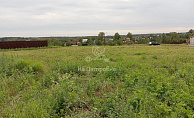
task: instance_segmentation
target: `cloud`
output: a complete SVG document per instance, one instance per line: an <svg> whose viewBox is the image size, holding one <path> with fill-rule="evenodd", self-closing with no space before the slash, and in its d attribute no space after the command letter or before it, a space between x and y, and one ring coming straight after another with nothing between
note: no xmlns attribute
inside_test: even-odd
<svg viewBox="0 0 194 118"><path fill-rule="evenodd" d="M99 34L95 31L103 31L111 33L114 31L118 32L129 31L133 33L139 32L144 33L148 31L152 32L159 31L165 32L167 28L168 29L174 29L174 31L180 31L180 27L187 31L192 28L194 28L194 21L193 23L194 16L190 14L192 14L192 9L194 2L193 0L171 0L167 1L157 0L105 0L85 0L79 1L73 0L69 1L65 0L16 0L5 0L7 1L0 0L0 27L1 25L0 34L2 36L40 36L63 35L84 35ZM163 29L161 30L153 30L155 29Z"/></svg>

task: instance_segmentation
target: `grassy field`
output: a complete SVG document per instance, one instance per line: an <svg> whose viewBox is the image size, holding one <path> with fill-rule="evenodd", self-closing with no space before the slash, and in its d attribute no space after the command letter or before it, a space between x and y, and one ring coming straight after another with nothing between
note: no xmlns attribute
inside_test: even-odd
<svg viewBox="0 0 194 118"><path fill-rule="evenodd" d="M29 49L4 50L0 50L0 117L32 118L47 117L121 117L145 117L162 118L166 117L179 118L179 117L190 118L194 118L194 47L190 47L186 45L162 45L158 46L136 45L132 45L130 46L100 46L99 50L105 49L104 55L96 56L92 51L93 47L65 47ZM90 62L86 60L90 57Z"/></svg>

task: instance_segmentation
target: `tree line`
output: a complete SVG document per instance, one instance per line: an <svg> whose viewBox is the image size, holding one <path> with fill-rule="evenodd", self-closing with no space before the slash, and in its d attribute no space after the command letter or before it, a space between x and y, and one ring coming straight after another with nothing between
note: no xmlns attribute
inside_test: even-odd
<svg viewBox="0 0 194 118"><path fill-rule="evenodd" d="M128 44L128 45L133 44L147 44L150 42L156 42L165 44L172 43L185 42L183 43L189 42L189 38L192 36L194 36L194 30L192 29L191 28L188 32L184 33L180 33L174 32L158 34L133 34L130 32L129 32L125 35L121 35L117 32L113 35L115 36L105 36L107 35L103 32L99 32L97 36L93 36L75 37L33 37L26 38L18 37L5 37L0 39L2 41L14 41L19 40L17 41L28 40L32 40L30 41L37 40L47 40L49 46L65 46L78 45L82 46L91 45L111 45L109 46ZM81 41L84 39L89 39L85 42Z"/></svg>
<svg viewBox="0 0 194 118"><path fill-rule="evenodd" d="M190 29L192 30L187 31L189 32L183 33L178 33L174 32L168 33L164 33L159 35L155 35L151 34L147 36L139 36L138 41L139 44L147 44L148 42L152 42L152 41L165 44L172 43L179 43L177 42L182 43L180 42L184 43L189 42L190 37L193 36L194 36L194 30Z"/></svg>

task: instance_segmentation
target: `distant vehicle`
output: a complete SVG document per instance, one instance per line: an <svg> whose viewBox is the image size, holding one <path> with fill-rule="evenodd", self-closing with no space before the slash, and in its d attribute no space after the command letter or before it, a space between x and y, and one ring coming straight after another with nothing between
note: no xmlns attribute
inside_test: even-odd
<svg viewBox="0 0 194 118"><path fill-rule="evenodd" d="M149 42L149 45L160 45L160 43L156 42Z"/></svg>

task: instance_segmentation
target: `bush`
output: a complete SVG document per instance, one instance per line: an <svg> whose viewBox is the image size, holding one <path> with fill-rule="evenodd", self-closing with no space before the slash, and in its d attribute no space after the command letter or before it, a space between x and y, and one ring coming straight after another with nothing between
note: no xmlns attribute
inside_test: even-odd
<svg viewBox="0 0 194 118"><path fill-rule="evenodd" d="M20 71L25 72L32 73L30 72L37 73L43 73L44 72L44 68L42 63L40 62L30 60L26 60L22 59L20 60L15 64L15 68Z"/></svg>

